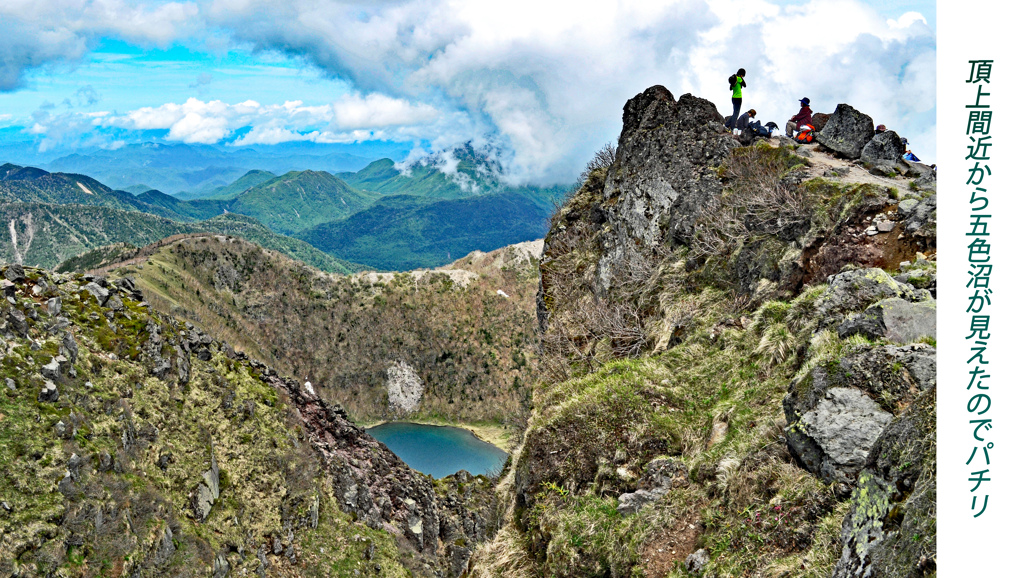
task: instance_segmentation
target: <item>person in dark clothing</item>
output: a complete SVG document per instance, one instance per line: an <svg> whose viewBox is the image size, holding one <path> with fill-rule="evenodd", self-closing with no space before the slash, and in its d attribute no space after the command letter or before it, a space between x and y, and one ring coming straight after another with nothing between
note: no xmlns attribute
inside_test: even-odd
<svg viewBox="0 0 1024 578"><path fill-rule="evenodd" d="M727 125L735 129L742 101L742 88L747 87L744 78L746 74L745 69L740 68L735 75L732 84L732 101L734 110L731 118L731 122Z"/></svg>
<svg viewBox="0 0 1024 578"><path fill-rule="evenodd" d="M786 125L786 135L791 138L793 137L794 131L796 131L802 126L810 124L812 116L812 112L809 106L809 98L805 97L800 99L801 105L800 111L789 120Z"/></svg>
<svg viewBox="0 0 1024 578"><path fill-rule="evenodd" d="M739 116L734 127L736 129L741 131L745 129L754 119L756 115L756 110L752 109L743 114Z"/></svg>

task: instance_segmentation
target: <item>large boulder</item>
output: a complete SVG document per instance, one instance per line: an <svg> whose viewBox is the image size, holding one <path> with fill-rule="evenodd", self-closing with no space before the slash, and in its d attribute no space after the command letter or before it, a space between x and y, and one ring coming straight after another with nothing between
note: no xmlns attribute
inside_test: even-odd
<svg viewBox="0 0 1024 578"><path fill-rule="evenodd" d="M913 205L908 205L905 210L901 205L899 209L901 213L905 214L905 231L925 251L935 249L936 245L937 224L936 217L937 201L936 196L932 195Z"/></svg>
<svg viewBox="0 0 1024 578"><path fill-rule="evenodd" d="M874 135L861 152L860 159L867 164L875 165L884 161L896 161L901 159L906 149L899 136L895 131L887 130L887 131Z"/></svg>
<svg viewBox="0 0 1024 578"><path fill-rule="evenodd" d="M871 117L864 114L846 104L839 104L824 126L817 134L817 140L825 148L842 158L855 159L860 158L863 148L874 138L874 123Z"/></svg>
<svg viewBox="0 0 1024 578"><path fill-rule="evenodd" d="M90 282L84 286L84 290L88 292L95 297L99 305L101 306L105 305L110 296L110 292L96 282Z"/></svg>
<svg viewBox="0 0 1024 578"><path fill-rule="evenodd" d="M721 193L722 185L715 168L723 164L737 143L721 126L723 120L713 103L687 93L677 100L664 86L654 86L629 100L624 107L622 129L614 162L608 170L603 189L603 206L610 229L601 241L605 248L598 266L598 291L606 291L633 258L645 259L648 253L662 245L683 242L692 236L697 216Z"/></svg>
<svg viewBox="0 0 1024 578"><path fill-rule="evenodd" d="M794 379L783 404L787 422L786 438L791 454L806 468L826 481L851 485L857 482L859 474L868 462L869 453L878 438L902 408L935 385L935 349L922 343L899 347L894 345L863 349L834 361L822 362L805 374Z"/></svg>
<svg viewBox="0 0 1024 578"><path fill-rule="evenodd" d="M893 417L864 392L856 388L846 387L827 388L812 407L793 421L787 437L791 451L802 464L827 482L854 482L859 471L865 464L868 452L880 433ZM813 377L821 379L825 376L819 372Z"/></svg>
<svg viewBox="0 0 1024 578"><path fill-rule="evenodd" d="M823 129L831 116L830 114L822 113L813 113L811 120L811 125L814 126L816 131L819 131Z"/></svg>
<svg viewBox="0 0 1024 578"><path fill-rule="evenodd" d="M4 278L14 283L21 283L25 281L26 277L24 269L22 265L17 263L9 264L4 273Z"/></svg>
<svg viewBox="0 0 1024 578"><path fill-rule="evenodd" d="M847 270L828 278L828 286L817 304L820 327L830 327L846 320L847 314L861 312L867 307L883 299L895 297L914 302L931 299L930 293L926 290L917 289L908 284L898 282L882 269L874 268Z"/></svg>
<svg viewBox="0 0 1024 578"><path fill-rule="evenodd" d="M858 333L872 338L884 338L894 343L910 343L925 337L936 338L936 302L930 299L914 303L898 298L888 298L880 301L859 314L841 323L838 328L838 334L842 339Z"/></svg>
<svg viewBox="0 0 1024 578"><path fill-rule="evenodd" d="M859 475L850 510L843 523L841 533L842 553L833 572L833 578L865 578L873 576L894 576L919 577L934 576L936 571L936 439L935 388L921 394L900 417L891 421L881 434L869 453L864 470Z"/></svg>
<svg viewBox="0 0 1024 578"><path fill-rule="evenodd" d="M934 192L936 189L936 176L935 171L931 166L920 163L912 162L908 164L911 169L907 172L907 176L915 179L912 183L912 187L923 192Z"/></svg>
<svg viewBox="0 0 1024 578"><path fill-rule="evenodd" d="M14 308L9 308L7 315L7 321L9 326L14 332L23 337L27 337L29 329L28 319L24 313L18 309Z"/></svg>

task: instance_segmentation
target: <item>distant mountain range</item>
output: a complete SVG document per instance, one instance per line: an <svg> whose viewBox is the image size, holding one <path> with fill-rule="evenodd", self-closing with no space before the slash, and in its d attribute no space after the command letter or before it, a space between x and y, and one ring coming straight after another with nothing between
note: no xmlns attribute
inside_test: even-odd
<svg viewBox="0 0 1024 578"><path fill-rule="evenodd" d="M394 271L438 266L473 250L487 251L544 235L553 203L567 192L568 187L508 187L502 184L497 164L467 146L406 164L398 164L387 158L374 161L356 172L292 171L278 176L268 170L250 170L206 193L170 194L138 185L132 192L115 190L92 177L7 164L0 167L0 217L9 229L0 251L7 259L49 267L85 251L116 243L140 246L170 235L212 232L239 236L328 271L343 272L369 267ZM211 147L136 145L150 161L194 163L205 154L224 154Z"/></svg>
<svg viewBox="0 0 1024 578"><path fill-rule="evenodd" d="M201 222L184 223L136 211L128 211L102 206L62 205L35 203L2 203L0 207L0 224L4 225L0 240L0 260L50 268L68 259L97 248L117 243L142 246L173 235L203 233L215 233L240 237L328 272L349 274L366 268L330 256L298 239L276 234L252 218L233 214L218 216Z"/></svg>
<svg viewBox="0 0 1024 578"><path fill-rule="evenodd" d="M297 170L313 170L333 172L359 170L374 159L345 152L341 145L306 145L299 143L266 147L229 148L205 145L141 143L131 144L115 150L98 149L64 156L42 164L49 171L87 174L115 189L127 189L140 185L170 193L207 194L218 188L228 186L254 168L279 174ZM391 146L380 148L384 155L400 151L404 154L404 148Z"/></svg>
<svg viewBox="0 0 1024 578"><path fill-rule="evenodd" d="M183 200L198 199L230 199L235 197L252 187L257 186L278 176L269 171L254 169L244 174L244 175L228 185L219 187L209 191L199 192L180 192L173 195Z"/></svg>

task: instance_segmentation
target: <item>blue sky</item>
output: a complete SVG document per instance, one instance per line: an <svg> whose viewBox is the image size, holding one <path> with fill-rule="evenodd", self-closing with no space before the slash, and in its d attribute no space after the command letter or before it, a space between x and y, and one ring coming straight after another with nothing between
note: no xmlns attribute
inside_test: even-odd
<svg viewBox="0 0 1024 578"><path fill-rule="evenodd" d="M303 141L318 143L392 143L416 156L469 142L488 146L515 182L571 181L595 149L618 136L623 102L653 84L664 84L678 96L686 91L710 99L725 113L732 111L723 79L741 65L749 71L744 107L757 107L760 118L784 124L799 97L810 96L813 109L829 112L841 101L852 105L907 137L922 159L935 156L935 2L834 0L662 0L631 4L598 1L582 3L415 0L381 3L334 0L193 0L175 1L85 0L9 0L0 6L0 27L10 32L0 40L0 146L24 142L41 159L96 147L113 148L144 140L209 144L230 147Z"/></svg>

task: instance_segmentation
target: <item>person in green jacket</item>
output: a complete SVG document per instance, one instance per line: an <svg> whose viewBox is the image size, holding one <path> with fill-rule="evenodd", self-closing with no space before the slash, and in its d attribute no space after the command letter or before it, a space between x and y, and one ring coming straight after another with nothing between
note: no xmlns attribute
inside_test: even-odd
<svg viewBox="0 0 1024 578"><path fill-rule="evenodd" d="M740 68L734 76L732 80L732 94L733 112L730 123L727 123L729 127L735 128L742 102L742 88L747 87L744 79L746 72L744 68Z"/></svg>

